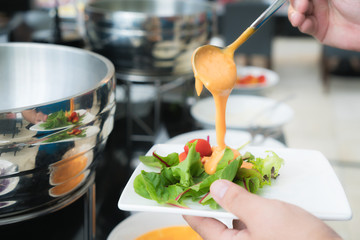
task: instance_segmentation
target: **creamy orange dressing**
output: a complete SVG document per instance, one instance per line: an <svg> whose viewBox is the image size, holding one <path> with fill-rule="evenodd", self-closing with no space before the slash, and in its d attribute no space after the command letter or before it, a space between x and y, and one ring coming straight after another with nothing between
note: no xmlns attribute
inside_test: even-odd
<svg viewBox="0 0 360 240"><path fill-rule="evenodd" d="M231 56L224 54L222 50L216 47L206 47L203 51L198 52L193 60L196 61L196 70L194 70L196 83L195 84L197 93L199 96L204 85L210 91L214 98L216 109L216 121L215 119L217 142L218 146L224 149L226 146L224 141L226 129L225 117L226 105L230 93L236 82L236 66Z"/></svg>
<svg viewBox="0 0 360 240"><path fill-rule="evenodd" d="M192 229L188 226L175 226L171 227L168 227L155 230L149 232L144 234L137 238L135 239L138 240L202 240L202 238Z"/></svg>
<svg viewBox="0 0 360 240"><path fill-rule="evenodd" d="M217 165L223 156L224 154L225 149L222 148L218 146L214 146L213 148L212 146L212 155L207 157L203 157L202 161L204 162L204 166L205 172L209 173L210 172L215 173L216 171ZM236 149L230 149L232 150L234 155L233 160L237 158L240 154Z"/></svg>
<svg viewBox="0 0 360 240"><path fill-rule="evenodd" d="M212 94L215 102L216 112L215 126L218 149L206 160L205 167L205 171L209 174L215 173L217 164L220 161L226 146L225 142L226 126L226 121L225 117L227 100L236 82L237 76L236 65L233 59L235 50L242 44L256 31L254 28L250 27L233 43L223 50L213 46L202 47L196 50L192 58L192 62L195 79L195 87L198 95L200 95L204 85Z"/></svg>
<svg viewBox="0 0 360 240"><path fill-rule="evenodd" d="M204 165L205 172L209 174L210 173L215 173L217 166L218 163L221 159L224 153L225 149L222 148L218 146L216 147L212 147L212 155L207 157L203 157Z"/></svg>
<svg viewBox="0 0 360 240"><path fill-rule="evenodd" d="M241 166L241 168L252 169L253 165L252 163L248 162L246 162L244 161Z"/></svg>

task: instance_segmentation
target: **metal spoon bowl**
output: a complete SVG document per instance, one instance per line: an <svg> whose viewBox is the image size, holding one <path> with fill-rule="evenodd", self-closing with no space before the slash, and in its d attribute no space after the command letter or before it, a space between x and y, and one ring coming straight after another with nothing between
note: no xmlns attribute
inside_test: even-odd
<svg viewBox="0 0 360 240"><path fill-rule="evenodd" d="M233 59L234 52L235 52L237 48L243 44L249 38L272 16L286 1L287 0L276 0L249 26L234 42L225 48L221 50L226 57L226 58L230 58ZM198 63L197 59L197 55L205 51L209 51L210 49L215 47L211 45L205 45L200 47L195 50L192 56L192 61L193 69L196 76L198 68L199 61Z"/></svg>

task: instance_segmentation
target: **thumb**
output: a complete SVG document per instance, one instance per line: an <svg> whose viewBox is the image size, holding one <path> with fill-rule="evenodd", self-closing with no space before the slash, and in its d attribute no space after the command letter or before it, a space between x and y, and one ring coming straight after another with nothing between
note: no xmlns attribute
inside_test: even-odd
<svg viewBox="0 0 360 240"><path fill-rule="evenodd" d="M239 218L242 222L246 224L254 218L247 217L254 215L263 204L264 200L260 197L254 194L250 193L245 189L238 185L227 180L217 180L211 185L210 190L211 195L217 203L227 211L232 213Z"/></svg>

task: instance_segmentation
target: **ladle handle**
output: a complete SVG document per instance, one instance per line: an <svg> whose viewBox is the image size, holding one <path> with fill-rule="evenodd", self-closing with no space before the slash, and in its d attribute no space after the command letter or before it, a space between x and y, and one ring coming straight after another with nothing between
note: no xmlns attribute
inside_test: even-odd
<svg viewBox="0 0 360 240"><path fill-rule="evenodd" d="M252 23L250 27L252 27L256 30L260 28L263 24L264 23L280 8L287 0L276 0Z"/></svg>
<svg viewBox="0 0 360 240"><path fill-rule="evenodd" d="M245 30L234 42L224 49L225 53L229 55L229 56L233 56L233 55L237 48L241 45L251 36L261 27L263 23L265 23L282 5L288 0L276 0Z"/></svg>

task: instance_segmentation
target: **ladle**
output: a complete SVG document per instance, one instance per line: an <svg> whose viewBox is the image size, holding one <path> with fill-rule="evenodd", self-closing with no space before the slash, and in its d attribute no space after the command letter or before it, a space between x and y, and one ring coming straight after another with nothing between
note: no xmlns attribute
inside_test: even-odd
<svg viewBox="0 0 360 240"><path fill-rule="evenodd" d="M233 61L233 58L235 50L247 40L251 36L270 18L287 0L276 0L249 26L234 42L225 48L220 50L225 56L224 57ZM192 59L192 63L194 72L196 78L198 68L197 67L197 57L201 54L207 54L212 51L219 51L219 48L211 45L205 45L196 49L193 54ZM198 93L199 95L199 90Z"/></svg>

